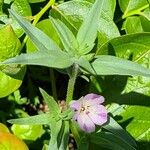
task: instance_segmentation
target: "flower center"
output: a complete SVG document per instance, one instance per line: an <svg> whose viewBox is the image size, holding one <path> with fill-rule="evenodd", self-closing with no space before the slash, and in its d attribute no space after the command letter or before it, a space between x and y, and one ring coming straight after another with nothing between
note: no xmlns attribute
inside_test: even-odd
<svg viewBox="0 0 150 150"><path fill-rule="evenodd" d="M85 107L81 107L81 111L85 111Z"/></svg>
<svg viewBox="0 0 150 150"><path fill-rule="evenodd" d="M80 112L86 111L86 114L88 112L89 114L88 108L91 106L82 106L80 110Z"/></svg>

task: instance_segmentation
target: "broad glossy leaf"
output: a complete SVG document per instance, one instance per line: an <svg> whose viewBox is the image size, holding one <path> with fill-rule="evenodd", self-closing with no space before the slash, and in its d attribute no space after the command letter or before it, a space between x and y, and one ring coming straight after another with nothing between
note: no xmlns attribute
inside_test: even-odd
<svg viewBox="0 0 150 150"><path fill-rule="evenodd" d="M11 129L14 135L15 135L19 138L24 140L28 140L35 141L36 139L41 137L41 136L44 132L42 125L21 125L13 124L11 127Z"/></svg>
<svg viewBox="0 0 150 150"><path fill-rule="evenodd" d="M22 54L13 58L9 59L2 63L5 64L18 64L33 65L37 65L50 67L55 68L65 68L70 67L73 63L73 62L67 53L66 53L62 51L57 51L53 50L51 51L45 50L42 52L43 51L39 51L27 54Z"/></svg>
<svg viewBox="0 0 150 150"><path fill-rule="evenodd" d="M56 44L60 46L61 47L62 47L59 36L58 35L55 29L52 24L50 19L45 19L43 20L42 20L35 25L36 27L42 31L49 37L54 41L56 42ZM32 39L28 39L26 44L26 48L27 52L32 52L38 50L36 46L35 46L31 40Z"/></svg>
<svg viewBox="0 0 150 150"><path fill-rule="evenodd" d="M103 54L112 54L120 57L129 59L129 58L132 52L133 56L135 55L133 54L139 53L140 56L141 54L147 52L150 48L150 33L138 33L136 34L126 35L115 38L109 41L100 48L99 49L97 53L98 54L102 55Z"/></svg>
<svg viewBox="0 0 150 150"><path fill-rule="evenodd" d="M145 68L137 63L123 59L112 56L102 55L100 55L92 64L93 67L97 75L129 75L133 76L138 75L149 77L150 77L150 69Z"/></svg>
<svg viewBox="0 0 150 150"><path fill-rule="evenodd" d="M90 136L92 138L90 138L92 143L95 143L97 145L113 150L136 150L136 148L131 145L130 145L120 138L118 137L120 136L117 136L111 133L107 132L99 132L101 133L96 133Z"/></svg>
<svg viewBox="0 0 150 150"><path fill-rule="evenodd" d="M31 8L28 2L28 0L16 0L12 3L11 8L12 9L16 12L22 16L27 17L33 16L32 15L32 13ZM20 37L24 32L20 26L16 21L17 20L15 20L11 18L10 18L12 21L12 26L14 30L18 37Z"/></svg>
<svg viewBox="0 0 150 150"><path fill-rule="evenodd" d="M32 116L23 118L15 119L8 120L7 122L14 124L25 125L39 125L48 124L50 121L50 114L48 113L46 114L44 114Z"/></svg>
<svg viewBox="0 0 150 150"><path fill-rule="evenodd" d="M46 1L47 0L28 0L30 4L31 3L38 3Z"/></svg>
<svg viewBox="0 0 150 150"><path fill-rule="evenodd" d="M86 17L89 11L92 6L92 3L86 1L82 1L74 0L73 1L69 1L61 4L57 6L57 9L51 9L54 11L58 9L60 13L61 17L60 19L63 18L62 21L66 20L64 21L67 23L69 23L70 27L72 27L75 34L79 28L80 28L81 24ZM101 16L99 16L98 30L99 36L99 45L101 45L107 41L109 39L111 39L120 35L118 30L112 19L112 18L109 14L110 10L107 14L107 11L105 11L106 7L107 9L111 7L110 5L112 5L113 1L111 1L112 3L110 3L110 1L111 0L106 0L104 4ZM55 11L55 15L56 15L56 11ZM106 5L109 4L109 6ZM57 17L59 17L58 14Z"/></svg>
<svg viewBox="0 0 150 150"><path fill-rule="evenodd" d="M16 79L11 77L0 71L0 96L1 98L7 96L19 88L22 83L22 80Z"/></svg>
<svg viewBox="0 0 150 150"><path fill-rule="evenodd" d="M57 32L58 33L61 40L63 44L65 51L66 51L71 54L76 54L80 53L78 51L78 43L75 37L72 32L62 21L58 20L56 20L51 17L52 18L50 18L53 24L53 25L55 28Z"/></svg>
<svg viewBox="0 0 150 150"><path fill-rule="evenodd" d="M150 27L149 29L150 23L150 21L149 21L145 18L142 16L130 16L132 17L128 17L125 21L123 27L125 30L127 34L135 33L146 32L150 32Z"/></svg>
<svg viewBox="0 0 150 150"><path fill-rule="evenodd" d="M61 111L57 103L52 96L49 96L44 90L40 88L40 91L45 101L49 108L50 113L55 116L56 115L60 113L61 113Z"/></svg>
<svg viewBox="0 0 150 150"><path fill-rule="evenodd" d="M17 55L20 51L20 49L19 49L21 45L20 41L19 40L15 34L11 26L9 25L7 25L0 29L0 36L1 34L0 39L0 61L3 61L11 57L13 57Z"/></svg>
<svg viewBox="0 0 150 150"><path fill-rule="evenodd" d="M127 107L126 107L125 111L123 111L120 115L124 118L121 121L124 126L126 126L127 131L138 141L149 142L150 140L150 119L148 114L150 113L150 109L149 107L141 106L129 106Z"/></svg>
<svg viewBox="0 0 150 150"><path fill-rule="evenodd" d="M114 54L119 57L128 59L132 57L132 61L134 61L142 65L147 68L149 68L150 64L149 60L150 56L150 33L139 33L137 34L133 34L120 37L114 39L110 41L102 47L103 48L99 50L99 54L106 54L111 53L109 54ZM148 78L143 77L139 76L135 76L137 77L128 78L128 80L125 88L123 93L136 92L144 94L149 96L150 94L149 86L150 82L150 79Z"/></svg>
<svg viewBox="0 0 150 150"><path fill-rule="evenodd" d="M116 5L116 0L105 0L105 5L104 3L103 11L107 13L112 20L114 16L114 13ZM96 1L94 0L83 0L86 1L93 3Z"/></svg>
<svg viewBox="0 0 150 150"><path fill-rule="evenodd" d="M15 136L13 134L0 132L0 149L3 150L21 150L19 149L24 150L29 150L26 144L18 138Z"/></svg>
<svg viewBox="0 0 150 150"><path fill-rule="evenodd" d="M11 26L9 25L0 29L0 62L1 62L11 57L13 57L20 53L20 46L21 45L19 40L15 34ZM22 82L23 77L25 72L23 72L18 76L20 77L15 76L16 72L16 68L10 67L4 65L0 65L0 97L4 97L15 91L17 89L18 89ZM2 72L3 71L8 73L6 74L14 74L14 77L11 77ZM19 69L18 71L21 69L19 68L17 69Z"/></svg>
<svg viewBox="0 0 150 150"><path fill-rule="evenodd" d="M121 9L124 13L123 18L125 18L132 15L138 14L144 9L149 7L149 4L147 0L119 0L119 2Z"/></svg>
<svg viewBox="0 0 150 150"><path fill-rule="evenodd" d="M148 8L144 10L144 11L139 14L144 17L149 21L150 21L150 11L149 6Z"/></svg>
<svg viewBox="0 0 150 150"><path fill-rule="evenodd" d="M12 0L12 2L8 0L6 2L6 0L3 2L6 3L10 4L11 3L11 8L15 10L16 12L25 17L29 17L33 15L32 14L30 6L28 2L28 0L16 0L14 1ZM5 8L3 13L2 11L0 14L0 21L1 21L0 25L3 26L6 24L6 25L10 25L11 23L11 25L13 28L13 29L18 37L19 37L24 33L21 27L16 21L16 20L13 19L11 15L9 17L6 13L5 15L6 11L5 10L9 8L8 7L9 5L6 5L4 4L3 9L4 7Z"/></svg>
<svg viewBox="0 0 150 150"><path fill-rule="evenodd" d="M15 12L12 10L10 10L10 12L12 15L17 21L24 30L29 37L31 39L38 49L39 50L43 51L46 50L60 50L60 49L54 41L52 40L45 34L40 30L32 25L32 24L25 19L20 16Z"/></svg>
<svg viewBox="0 0 150 150"><path fill-rule="evenodd" d="M98 20L102 12L102 9L104 4L104 0L98 1L100 0L96 0L89 12L87 16L84 19L83 23L81 25L77 34L77 40L79 44L79 51L81 54L85 54L91 51L94 45L94 41L95 41L98 29Z"/></svg>
<svg viewBox="0 0 150 150"><path fill-rule="evenodd" d="M132 92L138 93L143 95L143 94L147 96L150 96L150 78L148 78L141 76L136 76L134 77L129 77L127 81L126 85L122 93L126 94ZM149 50L139 59L137 59L137 62L143 66L149 69L150 69L150 60L149 62L150 54L150 50ZM133 56L135 56L135 57L139 56L140 58L140 53ZM136 97L132 98L135 100L136 100Z"/></svg>
<svg viewBox="0 0 150 150"><path fill-rule="evenodd" d="M16 12L23 16L25 16L25 15L30 17L32 13L31 10L31 8L28 2L28 0L16 0L12 3L11 8L12 9Z"/></svg>

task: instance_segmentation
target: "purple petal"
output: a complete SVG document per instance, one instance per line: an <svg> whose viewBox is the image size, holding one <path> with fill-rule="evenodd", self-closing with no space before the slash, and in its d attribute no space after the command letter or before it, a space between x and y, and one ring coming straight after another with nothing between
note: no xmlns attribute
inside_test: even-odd
<svg viewBox="0 0 150 150"><path fill-rule="evenodd" d="M77 121L78 115L78 113L75 113L72 119L75 121Z"/></svg>
<svg viewBox="0 0 150 150"><path fill-rule="evenodd" d="M91 93L92 94L87 94L84 98L85 101L84 104L89 105L95 105L100 104L104 102L104 97L103 96Z"/></svg>
<svg viewBox="0 0 150 150"><path fill-rule="evenodd" d="M88 116L88 115L84 113L80 113L80 114L77 119L77 121L79 125L82 130L88 133L94 132L95 130L95 125L92 121Z"/></svg>
<svg viewBox="0 0 150 150"><path fill-rule="evenodd" d="M106 123L108 118L107 117L107 111L105 107L102 105L98 105L100 106L93 106L89 108L89 112L90 112L88 115L91 119L93 122L94 123L98 125L102 125L102 124Z"/></svg>
<svg viewBox="0 0 150 150"><path fill-rule="evenodd" d="M74 101L76 100L70 102L70 107L74 110L79 110L81 106L80 102L78 101Z"/></svg>

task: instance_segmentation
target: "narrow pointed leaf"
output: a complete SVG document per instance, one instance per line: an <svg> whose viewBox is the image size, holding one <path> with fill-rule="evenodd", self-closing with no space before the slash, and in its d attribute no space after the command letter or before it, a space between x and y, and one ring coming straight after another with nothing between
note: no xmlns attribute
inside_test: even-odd
<svg viewBox="0 0 150 150"><path fill-rule="evenodd" d="M112 132L112 133L120 138L126 143L135 147L137 146L135 141L134 140L121 126L111 117L110 118L109 123L106 125L102 127L111 132Z"/></svg>
<svg viewBox="0 0 150 150"><path fill-rule="evenodd" d="M86 71L92 74L96 74L94 72L94 70L92 66L86 58L82 57L80 57L78 61L77 59L77 62L81 68L82 68Z"/></svg>
<svg viewBox="0 0 150 150"><path fill-rule="evenodd" d="M45 101L49 108L50 113L55 114L57 114L61 112L59 107L57 103L54 99L54 98L48 95L44 90L40 88L40 91Z"/></svg>
<svg viewBox="0 0 150 150"><path fill-rule="evenodd" d="M51 134L51 138L49 143L48 150L59 150L58 143L58 139L57 141L62 125L62 120L56 121L54 118L53 120L50 124Z"/></svg>
<svg viewBox="0 0 150 150"><path fill-rule="evenodd" d="M121 138L111 133L107 132L101 132L99 133L93 134L91 137L91 142L106 148L111 147L111 150L136 150L136 148L122 140Z"/></svg>
<svg viewBox="0 0 150 150"><path fill-rule="evenodd" d="M103 5L105 1L106 0L96 0L96 1L93 5L89 13L82 24L78 32L77 36L77 40L79 44L79 50L81 54L85 54L89 52L93 48L95 39L96 39L97 31L98 27L98 23L100 15L102 12Z"/></svg>
<svg viewBox="0 0 150 150"><path fill-rule="evenodd" d="M38 49L43 51L44 50L60 50L60 49L54 41L52 40L45 34L40 30L32 25L30 22L20 16L15 12L13 10L9 10L9 11L11 14L17 21L24 30L29 37L31 39Z"/></svg>
<svg viewBox="0 0 150 150"><path fill-rule="evenodd" d="M48 113L46 114L37 115L33 116L24 118L14 119L13 119L6 121L12 124L28 125L38 125L49 124L50 120L50 114Z"/></svg>
<svg viewBox="0 0 150 150"><path fill-rule="evenodd" d="M78 45L77 41L75 37L68 27L62 22L60 20L56 20L51 17L52 18L50 18L53 24L53 25L58 33L61 40L65 49L65 51L68 51L70 53L77 53L77 49Z"/></svg>
<svg viewBox="0 0 150 150"><path fill-rule="evenodd" d="M63 124L62 129L63 127L63 131L60 141L59 145L60 143L59 147L59 150L61 150L65 149L66 150L68 145L69 135L69 121L64 121ZM60 136L59 135L59 137L60 137Z"/></svg>
<svg viewBox="0 0 150 150"><path fill-rule="evenodd" d="M68 54L62 51L36 51L38 52L34 52L29 54L22 54L13 58L11 58L3 62L3 64L20 64L33 65L37 65L50 67L57 68L66 68L72 65L72 62Z"/></svg>
<svg viewBox="0 0 150 150"><path fill-rule="evenodd" d="M127 60L113 56L101 55L99 55L96 60L92 63L94 69L98 76L99 75L129 75L134 76L139 75L143 76L150 77L150 69L148 69L144 67L137 63Z"/></svg>

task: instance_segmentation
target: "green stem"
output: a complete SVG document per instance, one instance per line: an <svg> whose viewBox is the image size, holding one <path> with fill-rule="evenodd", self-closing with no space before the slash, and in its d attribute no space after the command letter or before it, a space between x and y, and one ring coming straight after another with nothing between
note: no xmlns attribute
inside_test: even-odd
<svg viewBox="0 0 150 150"><path fill-rule="evenodd" d="M54 99L57 100L57 96L56 83L54 72L54 71L51 67L50 70L50 77L51 81L52 93Z"/></svg>
<svg viewBox="0 0 150 150"><path fill-rule="evenodd" d="M55 2L55 0L50 0L42 9L41 11L36 14L33 18L34 18L34 20L32 24L35 26L40 19L43 15ZM26 35L23 41L21 46L21 50L22 50L26 43L28 39L28 36Z"/></svg>
<svg viewBox="0 0 150 150"><path fill-rule="evenodd" d="M44 7L43 9L42 7L42 9L39 13L35 15L35 18L32 24L35 25L36 25L36 24L43 15L55 2L55 0L50 0Z"/></svg>
<svg viewBox="0 0 150 150"><path fill-rule="evenodd" d="M75 63L72 69L72 70L68 84L67 93L66 99L66 103L69 104L70 100L71 101L73 97L74 88L76 79L78 74L79 66L76 64Z"/></svg>

